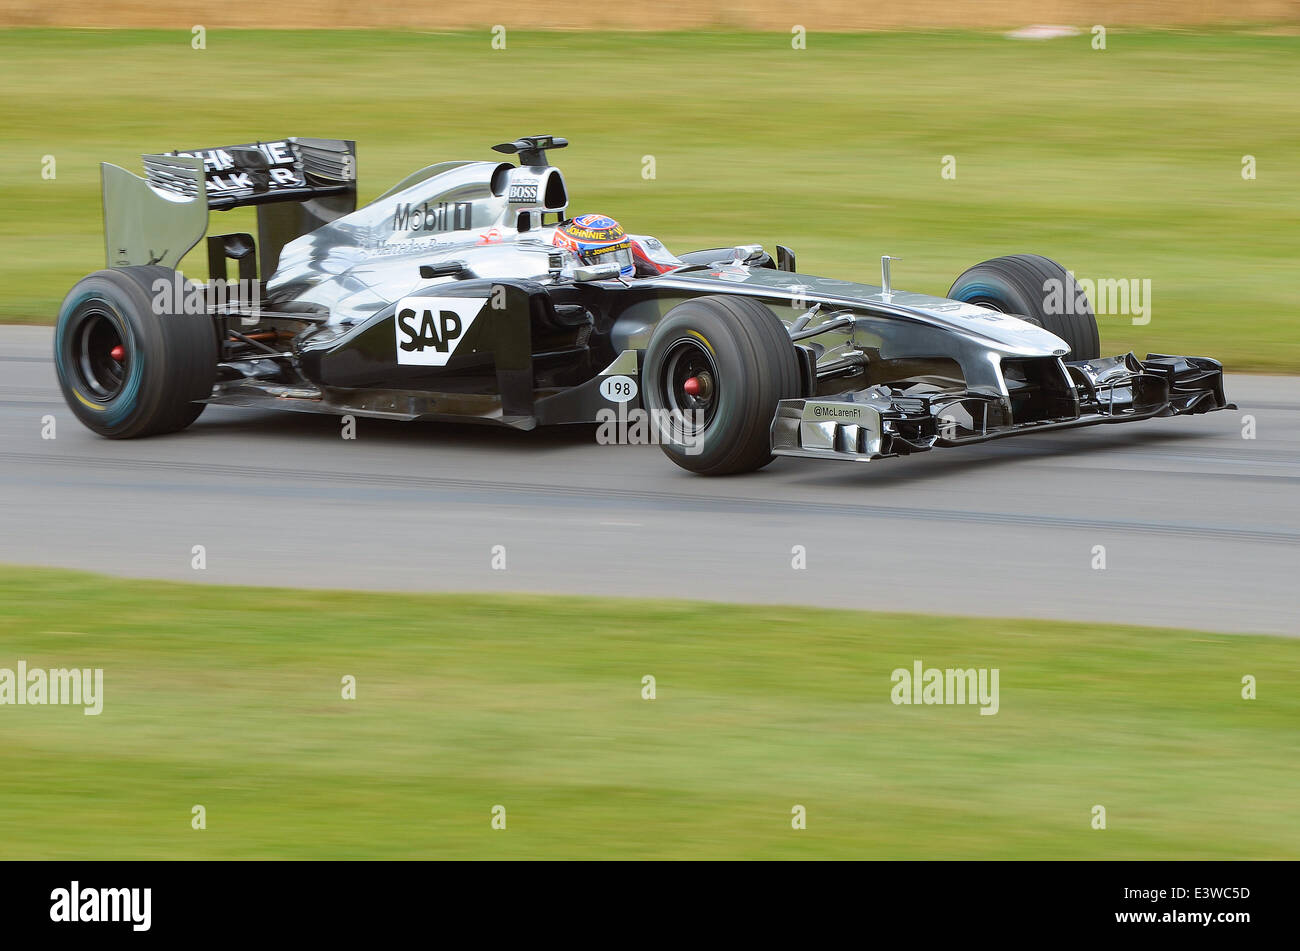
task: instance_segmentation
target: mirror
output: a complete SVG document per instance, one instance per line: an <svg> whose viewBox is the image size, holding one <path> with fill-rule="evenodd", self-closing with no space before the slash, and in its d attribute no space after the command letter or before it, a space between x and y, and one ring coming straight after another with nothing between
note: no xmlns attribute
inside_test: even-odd
<svg viewBox="0 0 1300 951"><path fill-rule="evenodd" d="M574 267L571 273L572 279L576 282L590 282L618 278L622 269L618 263L611 262L588 265L579 265Z"/></svg>

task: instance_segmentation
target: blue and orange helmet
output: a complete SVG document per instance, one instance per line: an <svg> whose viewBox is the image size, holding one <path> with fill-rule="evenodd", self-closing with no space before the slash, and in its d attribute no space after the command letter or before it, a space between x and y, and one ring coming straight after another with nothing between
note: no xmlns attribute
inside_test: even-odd
<svg viewBox="0 0 1300 951"><path fill-rule="evenodd" d="M568 250L583 264L616 263L620 264L620 276L631 277L635 272L631 241L619 223L613 218L598 214L584 214L568 220L557 226L552 243Z"/></svg>

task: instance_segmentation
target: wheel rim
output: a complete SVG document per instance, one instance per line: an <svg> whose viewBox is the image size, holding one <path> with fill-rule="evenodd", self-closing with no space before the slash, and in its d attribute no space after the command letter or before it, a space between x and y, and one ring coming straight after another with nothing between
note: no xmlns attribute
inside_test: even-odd
<svg viewBox="0 0 1300 951"><path fill-rule="evenodd" d="M693 436L707 429L716 415L719 402L719 383L717 369L711 353L698 341L688 336L675 341L666 349L661 371L657 382L663 405L670 413L670 424L676 437Z"/></svg>
<svg viewBox="0 0 1300 951"><path fill-rule="evenodd" d="M983 297L975 297L968 300L967 302L1001 313L1007 313L1000 304L991 299Z"/></svg>
<svg viewBox="0 0 1300 951"><path fill-rule="evenodd" d="M78 381L92 398L100 402L109 402L121 392L126 381L130 354L115 322L103 310L88 311L75 329L71 343L72 366Z"/></svg>

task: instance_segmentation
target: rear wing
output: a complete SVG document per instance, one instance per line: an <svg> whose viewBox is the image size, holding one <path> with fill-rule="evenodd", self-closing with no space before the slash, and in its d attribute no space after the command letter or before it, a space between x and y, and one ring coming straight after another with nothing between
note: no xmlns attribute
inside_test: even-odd
<svg viewBox="0 0 1300 951"><path fill-rule="evenodd" d="M255 246L251 235L225 235L209 237L209 277L223 277L227 257L240 260L240 277L270 277L284 244L356 209L356 156L354 140L291 138L281 140L144 155L144 178L108 163L101 165L107 262L109 267L159 263L173 268L208 232L208 210L223 211L245 206L257 206L258 232Z"/></svg>
<svg viewBox="0 0 1300 951"><path fill-rule="evenodd" d="M198 183L188 176L178 175L171 160L177 157L190 157L202 160L205 180L203 184L209 208L222 210L245 205L255 205L283 201L300 201L319 196L344 194L355 191L355 142L342 140L291 138L282 140L143 156L147 182L192 198L197 193Z"/></svg>

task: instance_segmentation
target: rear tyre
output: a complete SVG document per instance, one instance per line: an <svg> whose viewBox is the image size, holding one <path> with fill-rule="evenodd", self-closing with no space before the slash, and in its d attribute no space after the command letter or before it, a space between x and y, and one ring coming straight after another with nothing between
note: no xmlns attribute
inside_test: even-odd
<svg viewBox="0 0 1300 951"><path fill-rule="evenodd" d="M63 396L76 417L91 430L109 438L132 438L171 432L185 428L199 416L205 405L193 401L209 397L216 377L218 340L213 321L206 315L175 313L183 308L183 300L176 300L176 289L189 287L174 270L159 266L136 266L98 271L80 280L64 300L55 329L54 360ZM165 298L154 285L158 281L168 282ZM167 308L156 308L155 300L167 302Z"/></svg>
<svg viewBox="0 0 1300 951"><path fill-rule="evenodd" d="M1063 339L1070 347L1070 360L1091 360L1100 357L1099 333L1095 316L1087 297L1072 276L1058 263L1041 255L1020 254L996 258L974 266L961 274L948 293L948 298L987 306L1007 314L1030 317L1051 333Z"/></svg>
<svg viewBox="0 0 1300 951"><path fill-rule="evenodd" d="M643 381L645 405L657 422L662 451L679 466L702 475L724 475L758 470L772 461L770 430L779 401L800 396L800 375L795 351L786 328L770 309L749 297L708 296L690 300L673 308L657 326L646 352Z"/></svg>

